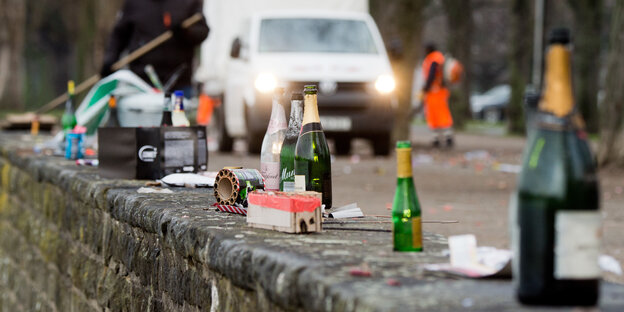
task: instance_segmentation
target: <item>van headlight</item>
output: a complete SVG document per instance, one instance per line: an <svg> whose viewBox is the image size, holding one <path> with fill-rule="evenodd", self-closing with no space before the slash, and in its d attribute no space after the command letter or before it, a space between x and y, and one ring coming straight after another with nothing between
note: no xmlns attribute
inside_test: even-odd
<svg viewBox="0 0 624 312"><path fill-rule="evenodd" d="M254 83L257 90L262 93L268 93L273 91L277 85L277 80L275 76L269 73L260 73L257 77Z"/></svg>
<svg viewBox="0 0 624 312"><path fill-rule="evenodd" d="M375 82L375 88L378 92L382 94L386 94L391 92L394 91L395 87L396 87L396 83L394 79L391 75L380 75Z"/></svg>

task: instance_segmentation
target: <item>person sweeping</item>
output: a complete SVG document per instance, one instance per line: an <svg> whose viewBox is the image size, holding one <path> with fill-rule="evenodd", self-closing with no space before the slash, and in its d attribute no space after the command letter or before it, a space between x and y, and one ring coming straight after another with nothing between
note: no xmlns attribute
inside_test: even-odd
<svg viewBox="0 0 624 312"><path fill-rule="evenodd" d="M428 125L434 134L434 138L432 144L435 147L441 147L444 141L448 147L454 146L453 129L453 119L448 104L448 100L450 93L444 82L444 75L443 70L445 59L444 55L436 49L435 45L430 43L425 46L425 52L426 56L422 65L422 72L425 83L422 89L421 96L424 101L424 114Z"/></svg>

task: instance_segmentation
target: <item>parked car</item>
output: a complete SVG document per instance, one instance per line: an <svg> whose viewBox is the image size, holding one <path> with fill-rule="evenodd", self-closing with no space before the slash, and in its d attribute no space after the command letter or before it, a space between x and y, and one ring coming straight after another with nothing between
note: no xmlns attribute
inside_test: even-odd
<svg viewBox="0 0 624 312"><path fill-rule="evenodd" d="M391 135L397 102L394 93L395 82L389 60L380 34L375 23L369 14L367 0L319 0L314 2L314 10L308 9L308 1L248 0L225 1L207 0L205 4L212 33L202 47L202 65L195 76L204 86L205 93L222 99L223 104L215 113L215 121L219 124L217 137L220 151L231 151L233 138L245 139L250 152L259 152L262 140L268 124L271 111L271 95L274 88L280 86L285 87L288 97L291 91L301 91L305 84L316 84L319 88L318 103L321 123L326 135L335 140L338 154L348 154L351 139L357 137L371 140L375 154L386 155L391 151Z"/></svg>
<svg viewBox="0 0 624 312"><path fill-rule="evenodd" d="M494 123L504 120L506 109L510 101L511 93L511 87L506 84L496 86L481 94L475 94L470 97L470 104L473 118L483 120Z"/></svg>

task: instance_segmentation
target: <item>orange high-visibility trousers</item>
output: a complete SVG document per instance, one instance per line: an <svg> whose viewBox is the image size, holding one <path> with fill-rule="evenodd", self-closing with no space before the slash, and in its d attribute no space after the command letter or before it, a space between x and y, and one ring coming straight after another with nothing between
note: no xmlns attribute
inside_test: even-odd
<svg viewBox="0 0 624 312"><path fill-rule="evenodd" d="M438 90L426 92L424 98L424 108L425 116L428 126L432 129L441 129L453 127L453 120L448 106L449 90L445 88L436 89Z"/></svg>

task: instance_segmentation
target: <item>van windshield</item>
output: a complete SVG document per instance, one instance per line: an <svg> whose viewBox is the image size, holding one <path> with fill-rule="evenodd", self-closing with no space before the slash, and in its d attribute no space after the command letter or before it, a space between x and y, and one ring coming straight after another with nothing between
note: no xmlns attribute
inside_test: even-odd
<svg viewBox="0 0 624 312"><path fill-rule="evenodd" d="M266 19L261 22L259 45L259 52L291 52L326 53L348 53L377 54L378 52L366 23L358 20L348 20L312 18L306 19L282 18L280 19Z"/></svg>

